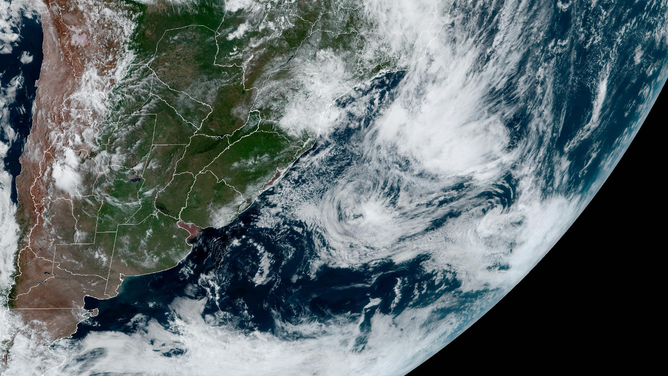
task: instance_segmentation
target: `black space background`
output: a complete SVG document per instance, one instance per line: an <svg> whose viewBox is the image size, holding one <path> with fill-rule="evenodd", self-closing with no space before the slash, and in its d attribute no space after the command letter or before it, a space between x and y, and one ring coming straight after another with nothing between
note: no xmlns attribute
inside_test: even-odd
<svg viewBox="0 0 668 376"><path fill-rule="evenodd" d="M665 371L668 358L665 329L668 316L664 307L667 296L665 279L667 266L665 262L666 242L666 162L667 139L662 136L668 118L668 89L664 88L648 117L618 165L590 204L558 243L518 286L477 322L443 350L412 372L409 376L465 373L473 375L503 371L522 374L542 374L546 372L577 373L590 371L595 374L625 371L643 374L655 367Z"/></svg>

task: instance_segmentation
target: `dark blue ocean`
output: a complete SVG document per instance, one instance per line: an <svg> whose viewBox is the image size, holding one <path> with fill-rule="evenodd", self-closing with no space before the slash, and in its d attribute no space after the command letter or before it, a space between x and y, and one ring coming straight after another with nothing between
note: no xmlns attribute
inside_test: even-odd
<svg viewBox="0 0 668 376"><path fill-rule="evenodd" d="M298 161L277 186L267 191L246 211L225 228L203 230L190 255L174 268L150 275L126 278L119 296L108 300L86 299L86 309L99 309L99 315L80 324L75 338L82 338L94 331L112 331L133 332L132 318L139 314L153 318L167 327L170 317L170 303L178 296L200 299L207 296L213 286L202 284L200 277L206 274L215 274L217 297L209 300L202 315L223 311L233 317L219 325L233 325L239 329L267 331L280 336L275 330L276 313L284 323L306 315L323 322L332 316L349 315L352 321L361 320L360 328L370 327L370 318L375 312L390 314L390 305L395 298L401 297L391 314L399 314L405 309L426 307L446 293L459 301L462 312L473 302L494 291L482 290L472 293L459 293L460 281L455 270L450 272L450 278L438 279L421 266L430 258L425 254L399 264L389 260L375 262L353 269L322 266L313 277L308 276L309 266L324 242L304 224L280 217L280 227L267 229L255 225L261 210L272 205L271 197L280 193L285 182L294 187L332 182L363 157L364 151L357 148L383 105L392 101L392 92L404 77L404 72L388 72L352 95L339 101L338 106L345 107L372 91L378 95L368 106L366 114L360 117L351 116L329 139L320 141ZM609 88L601 113L603 127L568 153L569 162L568 191L561 194L586 192L606 172L589 166L596 166L619 144L621 138L644 114L639 104L648 82L655 98L663 84L662 70L647 69L650 65L666 61L666 42L646 46L641 63L634 60L634 50L644 40L642 34L629 38L618 49L621 56L614 66L608 66L610 49L590 47L587 42L601 32L608 43L613 44L612 32L647 11L642 2L628 1L626 7L602 4L600 9L583 11L574 5L569 12L555 12L552 20L545 25L544 42L565 38L576 29L587 34L560 50L544 48L538 41L532 52L523 57L523 66L530 66L548 58L556 58L558 71L552 85L558 102L553 104L554 118L564 121L561 132L552 136L548 150L560 153L587 123L595 104L597 75L604 69L610 69ZM519 71L502 89L491 91L487 99L504 106L518 106L515 116L505 120L512 139L518 141L527 136L532 107L542 104L530 102L522 103L516 93L524 72ZM506 208L513 204L516 182L509 173L492 189L482 192L477 196ZM255 244L260 244L271 256L270 282L258 285L252 280L260 268L261 259ZM447 205L466 194L469 185L452 186L449 198L429 205ZM549 188L556 167L546 161L536 161ZM479 22L492 24L500 6L480 10ZM313 171L309 159L335 148L321 164L328 167ZM597 11L609 12L607 30L596 29ZM433 222L429 230L436 229L461 212L455 210ZM364 308L369 299L379 298L382 303L370 310ZM490 36L482 42L490 44L497 29L492 26L485 30ZM401 292L393 291L397 278L405 281ZM593 159L589 151L595 143L601 150ZM418 285L427 287L419 297L412 295ZM434 312L434 321L452 312ZM643 27L650 28L661 27L650 20ZM390 184L383 188L392 196L394 187ZM365 340L361 336L358 349L363 350ZM172 357L185 349L164 354ZM547 188L544 196L554 194Z"/></svg>
<svg viewBox="0 0 668 376"><path fill-rule="evenodd" d="M283 330L277 323L297 324L305 317L324 324L336 316L360 324L353 351L363 352L374 315L396 316L406 311L429 307L446 295L453 303L448 308L434 309L429 318L430 322L440 322L453 313L463 318L461 330L502 296L494 287L465 292L460 289L463 278L455 268L436 273L426 266L432 256L425 253L400 262L385 258L352 267L313 266L320 253L329 246L321 234L305 223L277 212L275 226L269 227L258 224L287 190L311 189L316 196L365 161L364 138L373 131L374 121L395 98L396 90L406 78L406 71L386 72L336 103L343 109L364 102L366 112L352 111L329 137L317 141L311 150L301 156L278 184L265 192L245 211L226 227L204 229L195 242L191 253L174 268L149 275L125 278L118 296L105 300L86 297L85 308L98 310L98 315L80 323L74 337L74 343L95 332L113 332L134 333L145 329L146 321L135 321L136 316L154 320L168 328L175 315L170 305L180 296L195 300L208 298L202 315L219 318L213 325L228 326L243 332L259 331L272 334L283 340L296 340L293 333ZM551 84L555 100L551 105L552 117L564 125L534 147L546 151L539 160L522 161L537 165L537 174L545 183L544 197L590 195L609 171L598 167L612 152L621 150L648 110L644 105L656 98L665 80L665 69L655 69L666 65L668 45L665 40L648 43L644 31L664 27L645 17L637 32L616 47L614 65L610 58L617 31L649 11L644 3L628 0L620 7L605 1L596 9L574 6L568 11L554 13L544 26L542 37L522 58L521 67L536 67L547 59L556 61ZM15 177L22 171L18 161L31 126L30 117L41 61L42 32L37 20L25 19L20 38L11 54L0 55L0 83L5 87L13 77L22 76L24 81L9 112L9 119L18 136L11 146L4 161L5 169ZM438 208L443 215L431 221L425 232L436 231L470 209L459 202L485 203L481 210L509 210L517 200L518 181L511 171L488 187L472 190L472 182L464 180L452 186L438 199L426 202L425 209ZM485 100L500 107L517 109L513 115L503 119L511 140L509 148L517 147L527 136L536 108L540 106L537 77L528 77L521 68L500 87L490 90ZM492 45L497 29L499 5L479 8L470 27L473 32L483 31L479 42ZM597 105L601 106L599 127L572 149L567 147L588 123ZM370 175L367 182L386 194L390 203L398 201L400 185L390 181L377 181ZM555 155L563 155L569 162L564 184L556 182ZM603 103L596 104L599 73L607 69L608 90ZM189 350L177 346L163 350L164 357L178 357ZM550 41L568 39L574 42L556 48L548 47ZM24 50L33 55L33 62L23 65L19 60ZM595 12L606 12L608 22L603 30L597 25L601 16ZM602 44L594 48L587 41L602 37ZM393 164L409 166L411 161L396 159ZM489 267L503 272L508 265L498 264ZM643 45L642 59L638 61L635 50ZM267 277L259 284L255 278L259 272ZM529 87L521 98L517 93L524 86ZM7 144L7 137L0 129L0 139ZM482 308L475 306L480 300L489 304ZM16 189L12 186L12 199L16 202ZM482 67L488 62L482 59L476 63ZM272 260L268 265L262 257L268 256Z"/></svg>
<svg viewBox="0 0 668 376"><path fill-rule="evenodd" d="M42 42L43 36L40 22L37 17L23 17L18 28L14 31L20 35L19 39L12 43L12 52L8 54L0 54L0 87L5 88L16 78L20 78L22 83L17 90L15 100L7 104L8 110L8 118L2 121L7 121L16 134L16 140L10 141L5 131L0 127L0 142L11 145L4 160L4 169L10 173L14 178L20 174L21 170L19 159L22 153L26 139L31 129L31 124L32 109L37 87L36 82L39 77L43 56L42 51ZM25 64L21 63L21 56L26 53L33 57L30 63ZM12 183L11 194L12 199L15 203L17 199L16 185Z"/></svg>
<svg viewBox="0 0 668 376"><path fill-rule="evenodd" d="M438 279L435 272L426 272L421 264L429 261L429 256L419 256L406 262L376 261L354 268L321 267L314 276L310 275L310 266L318 257L320 235L299 221L283 217L278 228L256 226L262 215L261 210L273 204L270 197L281 194L282 184L267 191L248 209L229 225L219 229L204 229L189 256L174 268L150 275L126 278L118 296L105 301L87 297L85 308L99 310L98 316L79 325L75 338L83 338L92 331L119 331L129 333L137 329L130 323L136 315L153 318L167 327L172 318L170 305L175 298L184 296L193 299L210 298L202 316L222 311L230 314L231 319L220 321L219 325L232 325L243 331L265 331L287 340L295 339L277 327L277 314L280 322L297 324L305 316L324 323L334 317L350 315L350 321L358 321L363 314L361 326L363 333L371 328L371 317L376 313L399 315L406 309L427 307L446 293L459 301L462 309L489 292L462 293L456 290L461 286L456 271L452 270L448 278ZM361 135L370 128L384 103L391 101L393 91L405 76L405 71L387 73L338 103L342 108L372 92L376 97L369 102L365 116L357 118L352 115L348 120L356 127L343 127L328 139L320 141L297 161L294 169L281 179L293 186L312 184L317 179L326 184L359 163ZM266 272L270 280L258 285L254 278L263 263L257 245L261 245L272 258L271 266ZM313 157L333 148L337 150L316 168L306 173L299 167ZM357 338L356 349L364 350L365 334ZM381 303L376 307L365 309L371 299L380 299ZM442 319L452 311L435 312L434 320ZM186 349L171 349L163 355L170 356L177 355ZM210 274L216 276L207 283L201 283L201 276ZM389 194L399 194L397 187L388 186ZM404 281L400 292L395 289L397 279ZM210 295L211 289L222 292L214 300ZM436 206L448 205L448 200L432 203ZM416 299L415 292L417 288L426 290ZM458 188L465 192L465 184ZM454 211L449 217L460 215Z"/></svg>

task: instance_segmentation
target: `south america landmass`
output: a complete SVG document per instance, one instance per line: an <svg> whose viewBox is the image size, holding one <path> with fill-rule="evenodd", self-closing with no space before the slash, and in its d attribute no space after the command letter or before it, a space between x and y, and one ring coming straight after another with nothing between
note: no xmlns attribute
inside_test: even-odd
<svg viewBox="0 0 668 376"><path fill-rule="evenodd" d="M163 2L60 0L34 3L40 11L44 35L42 64L31 131L21 158L22 171L16 181L19 205L17 217L24 233L18 252L16 283L10 295L10 306L49 342L75 333L77 324L92 314L83 307L86 296L102 299L118 295L124 278L171 268L187 255L202 228L224 226L246 208L263 191L275 184L295 160L312 146L324 126L340 114L336 100L382 70L390 68L400 60L376 46L374 55L364 54L366 39L357 29L365 21L355 7L333 7L328 1L294 2L283 4L244 2L195 2L184 6Z"/></svg>

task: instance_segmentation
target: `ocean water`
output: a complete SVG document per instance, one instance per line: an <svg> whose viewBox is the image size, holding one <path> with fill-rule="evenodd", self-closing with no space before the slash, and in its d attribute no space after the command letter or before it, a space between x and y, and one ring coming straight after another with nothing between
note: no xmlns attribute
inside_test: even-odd
<svg viewBox="0 0 668 376"><path fill-rule="evenodd" d="M275 210L273 228L262 225L263 215L273 207L291 211L277 203L293 190L315 190L314 198L344 178L365 155L365 140L375 131L369 130L385 108L395 100L395 91L405 78L406 72L388 72L338 102L342 109L363 101L364 113L349 114L332 136L321 140L293 166L281 183L263 194L250 208L228 226L220 229L204 229L188 258L170 270L145 276L126 278L118 297L106 300L86 298L86 309L99 308L100 315L81 324L75 338L84 338L92 332L117 331L132 333L139 329L132 322L138 316L156 320L167 327L173 319L171 304L180 297L208 300L202 316L213 316L225 311L227 317L216 325L232 325L241 330L257 330L283 336L280 321L296 323L306 317L325 322L336 316L349 314L351 320L364 320L375 313L400 315L403 310L430 306L439 297L449 294L460 300L462 311L487 294L494 295L494 289L483 289L465 294L456 292L462 284L454 268L444 277L425 270L431 256L423 254L403 262L387 258L352 267L316 266L323 248L333 247L313 227ZM627 7L614 7L607 3L579 14L575 12L555 12L545 22L544 43L536 42L518 64L518 70L500 87L489 91L484 99L499 107L515 108L510 118L504 120L511 139L509 149L527 137L536 107L545 105L536 99L521 103L520 91L529 68L553 60L554 75L550 77L552 120L559 125L554 128L547 144L537 143L531 147L544 150L549 157L537 163L537 176L544 181L542 197L558 194L585 202L594 194L641 124L665 81L666 43L642 44L642 59L638 57L639 44L646 36L618 39L610 37L632 20L639 20L648 30L661 26L647 15L643 4L629 2ZM447 197L424 205L444 208L468 196L470 206L493 201L506 211L515 205L519 182L509 172L487 189L470 194L471 183L463 180L447 187ZM390 202L401 196L400 182L376 181L369 175L368 179ZM460 207L432 219L424 233L438 230L470 208ZM560 52L548 46L550 42L572 38L576 25L586 34ZM498 17L499 8L480 9L482 20ZM598 12L609 12L604 30L597 29ZM567 159L567 172L557 173L562 166L554 164L559 153ZM491 41L498 30L491 27L481 39ZM587 41L599 38L603 42L593 48ZM492 267L504 271L509 265L495 263ZM397 158L392 163L410 165L410 161ZM364 307L376 299L381 301L370 310ZM335 221L347 221L340 210ZM354 194L359 194L366 188L357 186ZM426 292L408 297L420 288ZM443 318L453 312L445 309ZM396 280L403 282L397 291Z"/></svg>
<svg viewBox="0 0 668 376"><path fill-rule="evenodd" d="M666 43L651 41L647 32L663 27L642 4L630 2L624 7L607 2L591 8L573 5L566 11L548 11L539 2L529 2L516 17L534 26L521 55L508 66L485 54L465 68L474 83L481 76L479 87L448 87L451 72L459 72L444 60L462 58L434 52L433 71L388 72L337 103L344 109L352 108L328 136L320 140L281 180L227 227L203 230L191 254L172 270L126 279L118 296L109 300L86 299L86 308L99 310L99 315L82 323L70 344L95 363L118 357L114 349L95 346L94 339L113 338L155 354L151 364L187 363L201 355L226 357L218 363L250 373L249 363L273 368L268 373L294 372L361 373L401 373L446 344L497 301L528 271L564 232L602 184L631 141L665 81ZM464 160L495 130L490 125L472 140L449 125L461 119L432 116L397 126L391 120L404 114L395 108L404 101L419 106L420 89L448 99L439 106L469 106L499 122L508 141L502 153L518 160L493 172L494 176L443 178L400 151L405 145L417 147L412 154L442 157L437 147L454 148ZM503 12L500 5L461 11L464 18L478 19L487 29L471 21L471 25L446 27L444 44L456 51L473 34L479 49L490 51L503 26L495 23ZM625 38L616 37L634 23L642 31ZM470 150L446 141L460 136L463 143L471 141ZM206 349L199 345L204 335L213 338ZM301 348L308 362L288 349ZM444 157L441 165L459 167ZM448 114L436 105L429 111ZM463 34L461 42L446 36ZM234 360L246 356L253 358L244 363ZM71 370L87 369L73 363ZM272 354L285 354L269 362ZM321 355L326 348L332 359ZM439 124L450 132L440 133ZM483 79L501 75L504 79Z"/></svg>
<svg viewBox="0 0 668 376"><path fill-rule="evenodd" d="M0 87L2 91L0 121L0 142L6 145L7 149L2 159L3 165L2 169L7 172L15 179L21 172L21 167L19 159L23 151L24 144L32 126L31 119L36 90L36 83L39 78L41 64L43 59L42 48L42 41L43 37L41 24L37 15L30 12L26 18L26 12L22 11L16 14L21 18L17 20L13 15L8 22L12 31L16 34L16 39L5 43L11 47L5 47L0 54ZM10 188L12 202L17 203L17 191L14 183ZM3 1L2 6L9 5Z"/></svg>
<svg viewBox="0 0 668 376"><path fill-rule="evenodd" d="M523 2L521 12L504 5L458 10L465 26L445 23L443 36L428 58L406 71L386 72L337 103L345 112L332 133L318 141L281 180L227 227L203 230L189 256L171 270L126 279L118 296L104 301L86 297L86 308L100 310L97 316L81 323L74 337L55 344L54 351L63 357L62 374L98 372L208 374L224 369L237 374L361 374L402 374L452 340L507 292L544 255L578 215L622 155L665 82L667 47L664 33L651 34L665 26L639 2L629 2L624 7L603 1L596 8L573 2L558 10L533 2ZM485 162L486 154L475 155L480 143L493 146L507 135L499 160L471 173L443 177L441 166L461 167L439 149L450 147L463 153L454 156ZM7 137L6 170L11 177L21 170L16 162L30 124L17 122L23 131ZM402 152L411 147L413 155L434 157L440 164L431 164ZM393 123L392 115L415 115L405 124ZM497 55L490 52L499 33L505 36ZM463 118L449 116L448 108L463 108ZM453 52L480 49L478 57ZM402 107L423 107L416 115ZM489 130L503 136L489 142ZM629 25L639 28L622 38ZM504 53L518 58L508 63ZM522 21L533 27L516 28ZM430 102L420 95L443 100ZM463 75L451 80L451 71ZM517 18L503 25L504 17Z"/></svg>
<svg viewBox="0 0 668 376"><path fill-rule="evenodd" d="M21 170L19 162L26 140L31 128L31 118L36 91L36 82L39 77L42 58L42 31L38 15L32 8L26 7L24 2L18 1L9 2L0 1L0 78L0 303L7 304L7 294L13 283L12 277L15 271L14 261L20 235L20 230L15 218L17 206L17 194L15 180ZM3 324L0 337L4 337L6 328Z"/></svg>
<svg viewBox="0 0 668 376"><path fill-rule="evenodd" d="M74 339L82 339L93 332L114 330L131 333L138 329L132 323L137 316L153 319L168 327L172 318L172 302L182 297L195 300L207 299L207 303L201 315L215 317L222 311L227 314L214 325L233 325L239 330L268 332L287 340L300 340L300 334L285 329L285 323L297 325L306 318L311 321L324 323L342 317L369 330L374 313L399 316L404 310L427 308L447 294L458 301L457 308L445 309L434 315L433 321L473 305L475 301L495 292L487 290L460 292L461 282L454 267L445 273L425 270L431 256L424 254L400 263L389 258L347 267L322 266L314 270L321 248L328 245L318 242L320 234L304 222L276 213L277 222L270 227L262 226L263 211L280 199L286 185L298 190L318 183L324 186L335 185L337 177L354 167L362 150L363 135L386 102L392 102L393 91L404 77L406 72L388 72L357 93L358 98L373 93L374 101L368 104L363 116L348 118L349 123L327 139L320 141L296 162L294 168L285 175L281 184L267 191L248 209L229 225L219 229L207 228L200 234L192 252L174 268L145 276L127 277L117 297L104 300L87 297L85 309L99 309L99 315L80 324ZM432 227L438 228L447 220L460 216L459 212L449 212L435 220ZM512 192L501 190L495 196L509 205L512 201ZM363 351L367 333L362 330L353 348ZM399 187L388 187L387 196L399 195ZM185 350L171 347L164 355L172 356ZM466 186L461 184L451 190L465 194ZM432 205L445 207L453 200L442 200ZM345 98L338 105L346 107L354 98ZM325 159L314 165L312 161L324 155ZM368 308L370 300L378 303ZM396 280L404 281L398 287Z"/></svg>
<svg viewBox="0 0 668 376"><path fill-rule="evenodd" d="M5 344L20 322L7 308L9 292L14 282L13 277L16 271L15 258L20 237L20 229L15 217L17 209L17 194L15 179L21 171L19 160L31 127L31 118L36 91L36 82L39 77L42 60L42 31L38 14L22 1L2 1L0 3L0 343Z"/></svg>

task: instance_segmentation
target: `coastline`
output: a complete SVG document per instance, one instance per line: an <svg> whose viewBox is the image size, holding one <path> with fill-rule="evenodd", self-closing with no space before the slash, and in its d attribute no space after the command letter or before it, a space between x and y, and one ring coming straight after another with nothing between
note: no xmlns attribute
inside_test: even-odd
<svg viewBox="0 0 668 376"><path fill-rule="evenodd" d="M17 215L20 210L16 183L22 167L19 161L31 130L38 81L41 70L43 37L38 4L32 1L11 1L1 3L9 9L0 20L5 28L1 30L0 37L5 37L0 45L0 141L0 254L0 301L2 305L0 309L0 339L2 356L5 364L8 356L8 349L13 346L17 328L21 327L12 296L16 290L16 277L18 273L18 247L25 239L27 226L24 217Z"/></svg>
<svg viewBox="0 0 668 376"><path fill-rule="evenodd" d="M114 66L110 67L103 54L107 54L104 36L114 35L102 27L98 30L104 35L81 39L90 29L84 12L79 10L67 13L62 9L70 9L68 0L59 0L46 6L39 1L33 1L34 7L40 11L44 38L42 44L43 58L35 101L36 110L33 115L32 131L26 139L24 152L19 160L22 170L16 181L18 196L18 209L16 217L23 234L16 257L17 272L11 298L14 311L21 311L20 316L28 326L39 326L49 341L69 336L76 331L76 325L90 314L83 309L83 300L86 295L104 296L104 291L99 291L99 282L91 282L97 289L82 289L93 277L82 274L74 274L59 267L55 246L61 240L53 226L68 221L60 203L73 200L66 194L56 193L52 179L53 169L62 157L61 149L87 132L93 131L102 114L91 108L95 103L75 103L71 98L89 82L84 82L84 73L90 66L106 76L106 81L96 89L103 92L113 85ZM78 153L89 153L86 143L78 147ZM81 113L89 115L84 118Z"/></svg>

